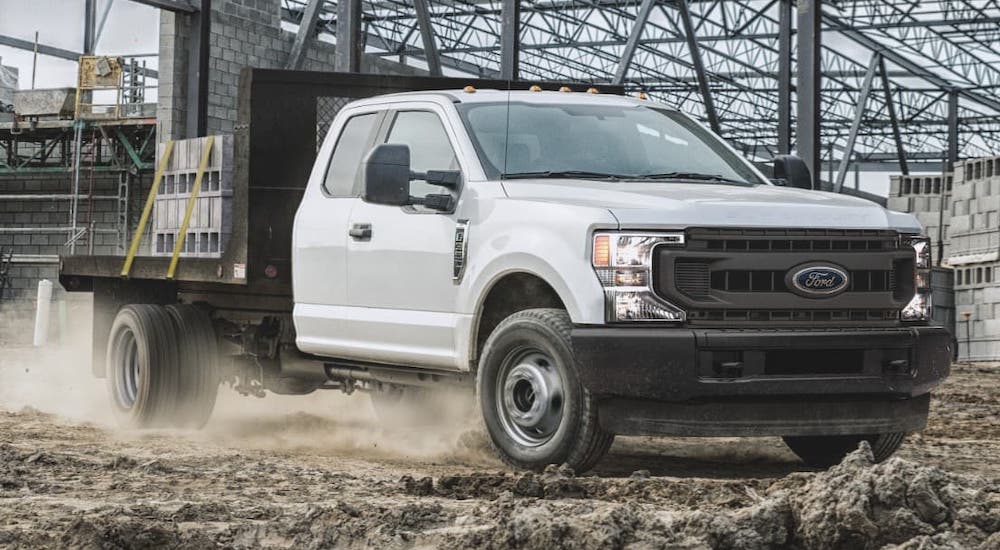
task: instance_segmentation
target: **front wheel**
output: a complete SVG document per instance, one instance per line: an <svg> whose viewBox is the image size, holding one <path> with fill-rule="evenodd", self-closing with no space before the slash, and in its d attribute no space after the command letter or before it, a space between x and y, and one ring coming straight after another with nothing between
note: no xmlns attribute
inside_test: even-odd
<svg viewBox="0 0 1000 550"><path fill-rule="evenodd" d="M785 444L805 463L810 466L826 468L838 464L849 453L855 450L862 441L868 441L876 462L881 462L889 458L902 444L905 434L901 432L879 434L827 436L789 436L783 437Z"/></svg>
<svg viewBox="0 0 1000 550"><path fill-rule="evenodd" d="M495 450L506 463L517 468L539 470L550 464L565 464L582 473L594 466L607 451L615 436L603 430L598 423L596 403L577 377L570 337L571 323L566 311L555 309L530 309L513 314L500 323L487 340L480 360L477 381L477 393L484 422Z"/></svg>

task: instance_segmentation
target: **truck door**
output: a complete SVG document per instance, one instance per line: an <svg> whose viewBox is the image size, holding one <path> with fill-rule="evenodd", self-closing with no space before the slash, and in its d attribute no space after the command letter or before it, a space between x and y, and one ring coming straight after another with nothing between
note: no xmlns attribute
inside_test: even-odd
<svg viewBox="0 0 1000 550"><path fill-rule="evenodd" d="M347 303L347 279L346 250L350 212L358 201L361 189L361 161L373 146L385 111L347 113L346 121L338 128L333 128L336 138L333 146L325 145L317 158L317 163L325 162L321 185L310 186L297 212L294 243L295 265L293 276L295 299L295 318L298 345L304 351L321 354L337 354L345 351L340 341L349 316L343 314Z"/></svg>
<svg viewBox="0 0 1000 550"><path fill-rule="evenodd" d="M453 280L453 257L456 226L462 210L461 196L454 213L442 213L419 206L404 207L370 204L359 200L351 212L350 224L353 229L370 228L370 233L356 230L347 243L348 285L348 303L354 306L351 336L361 348L351 355L373 361L395 364L415 364L452 369L462 368L456 352L456 329L468 320L456 311L457 286ZM385 142L409 145L412 171L461 169L455 146L455 134L441 108L433 104L415 103L388 115ZM448 193L446 189L415 180L411 184L411 195L421 197L430 193Z"/></svg>

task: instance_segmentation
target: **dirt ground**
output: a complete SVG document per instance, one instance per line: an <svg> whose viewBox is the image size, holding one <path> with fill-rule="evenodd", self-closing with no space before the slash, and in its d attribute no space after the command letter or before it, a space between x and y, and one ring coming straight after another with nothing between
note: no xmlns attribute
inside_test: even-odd
<svg viewBox="0 0 1000 550"><path fill-rule="evenodd" d="M79 367L79 353L46 353L0 348L0 547L134 548L138 547L413 548L979 548L1000 549L1000 365L959 365L933 400L930 424L924 433L911 436L897 457L875 466L864 447L827 472L803 468L778 440L620 438L596 470L580 477L556 467L537 475L508 471L491 456L474 422L427 424L390 432L375 421L366 395L315 394L304 398L245 398L224 392L216 416L202 432L123 432L112 427L102 386Z"/></svg>

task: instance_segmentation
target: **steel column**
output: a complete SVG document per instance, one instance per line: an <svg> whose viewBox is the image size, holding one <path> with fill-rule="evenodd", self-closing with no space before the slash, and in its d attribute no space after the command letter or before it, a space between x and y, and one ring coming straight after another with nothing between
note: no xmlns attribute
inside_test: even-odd
<svg viewBox="0 0 1000 550"><path fill-rule="evenodd" d="M431 76L441 76L442 74L440 58L436 44L429 6L427 0L414 0L414 6L421 35L425 59L428 65L428 70Z"/></svg>
<svg viewBox="0 0 1000 550"><path fill-rule="evenodd" d="M901 172L904 176L909 174L905 150L901 135L900 129L890 86L890 82L886 70L884 58L880 55L879 58L879 72L884 93L884 99L889 117Z"/></svg>
<svg viewBox="0 0 1000 550"><path fill-rule="evenodd" d="M190 138L206 136L208 127L208 97L209 59L211 24L211 0L200 0L200 10L188 15L190 23L190 34L188 47L186 103L187 107L185 131L185 137Z"/></svg>
<svg viewBox="0 0 1000 550"><path fill-rule="evenodd" d="M708 76L705 71L690 14L688 0L679 0L677 5L693 66L697 79L700 92L711 129L718 135L722 132L709 86Z"/></svg>
<svg viewBox="0 0 1000 550"><path fill-rule="evenodd" d="M797 151L810 170L814 189L819 189L821 180L820 110L821 100L821 66L820 61L821 45L820 0L797 0L797 40L798 60L797 83L797 129L796 133Z"/></svg>
<svg viewBox="0 0 1000 550"><path fill-rule="evenodd" d="M95 47L96 19L97 8L96 5L96 0L85 0L84 11L84 32L83 49L84 55L93 55Z"/></svg>
<svg viewBox="0 0 1000 550"><path fill-rule="evenodd" d="M301 69L309 43L313 40L316 31L316 27L324 0L308 0L303 12L295 38L290 53L286 62L286 69L295 70Z"/></svg>
<svg viewBox="0 0 1000 550"><path fill-rule="evenodd" d="M954 171L954 167L958 160L959 150L959 133L958 106L959 91L956 89L950 89L948 95L948 108L947 113L948 117L948 147L946 161L946 171Z"/></svg>
<svg viewBox="0 0 1000 550"><path fill-rule="evenodd" d="M879 67L881 58L878 52L872 54L866 74L859 94L854 117L840 163L834 185L834 191L839 193L842 189L853 153L854 147L874 78L875 74Z"/></svg>
<svg viewBox="0 0 1000 550"><path fill-rule="evenodd" d="M613 78L613 83L621 85L624 81L628 70L638 46L644 29L652 10L656 3L656 0L643 0L638 10L636 18L626 42L623 52Z"/></svg>
<svg viewBox="0 0 1000 550"><path fill-rule="evenodd" d="M337 7L336 41L335 62L335 70L339 72L346 72L357 73L361 72L361 57L363 52L362 29L362 7L361 0L339 0Z"/></svg>
<svg viewBox="0 0 1000 550"><path fill-rule="evenodd" d="M515 80L519 79L520 43L520 32L521 26L520 15L521 11L520 0L503 0L501 15L501 78L508 80Z"/></svg>
<svg viewBox="0 0 1000 550"><path fill-rule="evenodd" d="M789 154L791 150L792 137L791 118L791 94L792 32L792 0L779 0L779 23L778 52L779 58L777 79L778 105L778 138L777 149L779 154Z"/></svg>

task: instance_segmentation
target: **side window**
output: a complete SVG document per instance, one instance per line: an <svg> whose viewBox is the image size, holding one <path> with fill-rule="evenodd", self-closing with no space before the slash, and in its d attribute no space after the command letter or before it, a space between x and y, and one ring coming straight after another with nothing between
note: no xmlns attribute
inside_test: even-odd
<svg viewBox="0 0 1000 550"><path fill-rule="evenodd" d="M437 114L426 111L402 111L397 114L386 143L409 145L411 158L411 170L419 172L430 170L459 170L459 164L444 127ZM433 193L444 193L448 191L444 188L427 184L421 181L412 181L411 186L411 195L421 197Z"/></svg>
<svg viewBox="0 0 1000 550"><path fill-rule="evenodd" d="M358 195L357 189L361 186L356 184L361 175L360 165L363 159L370 149L372 135L377 118L377 113L369 113L355 116L349 119L341 131L333 152L323 185L326 192L335 197L353 197Z"/></svg>

